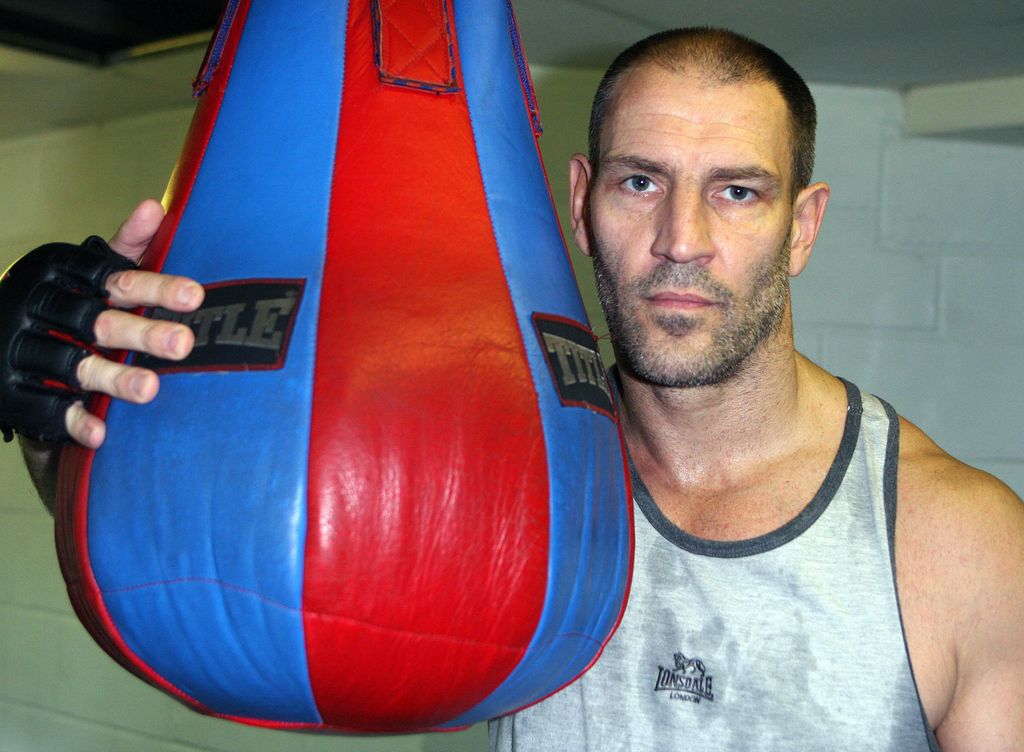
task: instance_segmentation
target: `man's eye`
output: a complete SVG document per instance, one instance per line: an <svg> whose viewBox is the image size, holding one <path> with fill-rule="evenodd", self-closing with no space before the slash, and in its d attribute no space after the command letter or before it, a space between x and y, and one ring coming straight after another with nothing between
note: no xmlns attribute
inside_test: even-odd
<svg viewBox="0 0 1024 752"><path fill-rule="evenodd" d="M653 189L653 181L648 177L640 175L636 175L627 179L626 183L629 188L634 191L640 193L648 192Z"/></svg>
<svg viewBox="0 0 1024 752"><path fill-rule="evenodd" d="M741 186L727 186L725 193L727 198L732 201L739 202L749 201L755 197L755 192L748 188Z"/></svg>

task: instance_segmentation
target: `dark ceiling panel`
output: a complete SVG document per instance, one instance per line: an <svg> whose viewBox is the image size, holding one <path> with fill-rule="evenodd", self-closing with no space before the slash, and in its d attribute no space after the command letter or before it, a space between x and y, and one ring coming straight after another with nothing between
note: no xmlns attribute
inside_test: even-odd
<svg viewBox="0 0 1024 752"><path fill-rule="evenodd" d="M138 46L212 30L216 24L225 0L0 0L0 42L70 59L102 65L123 58L128 50Z"/></svg>

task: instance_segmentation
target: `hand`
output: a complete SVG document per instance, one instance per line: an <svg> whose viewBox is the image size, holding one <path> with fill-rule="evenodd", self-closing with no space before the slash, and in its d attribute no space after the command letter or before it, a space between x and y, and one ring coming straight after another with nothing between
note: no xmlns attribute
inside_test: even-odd
<svg viewBox="0 0 1024 752"><path fill-rule="evenodd" d="M105 348L138 351L166 359L180 360L190 353L194 343L194 336L190 328L182 324L145 318L120 309L157 306L180 312L194 311L202 302L204 295L203 287L189 278L136 270L112 273L106 284L113 308L100 314L95 324L96 345ZM117 363L97 355L89 355L78 364L77 375L82 388L139 404L149 402L159 391L159 379L153 371ZM147 249L163 218L163 209L157 201L147 199L136 208L109 242L110 248L137 263ZM77 402L66 412L65 425L72 439L90 448L98 448L104 442L106 427L102 420L87 411L81 402Z"/></svg>

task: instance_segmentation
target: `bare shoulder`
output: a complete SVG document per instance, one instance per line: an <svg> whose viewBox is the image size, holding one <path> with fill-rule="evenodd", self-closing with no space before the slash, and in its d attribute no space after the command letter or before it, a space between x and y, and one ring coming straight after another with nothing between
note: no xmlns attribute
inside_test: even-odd
<svg viewBox="0 0 1024 752"><path fill-rule="evenodd" d="M914 425L901 418L896 539L897 578L909 648L925 708L945 750L1020 749L1024 743L1024 585L1024 503L1001 481L950 456Z"/></svg>
<svg viewBox="0 0 1024 752"><path fill-rule="evenodd" d="M900 512L906 522L913 521L913 528L906 531L910 537L939 535L949 542L945 553L1004 554L1019 558L1024 540L1024 504L1008 486L994 476L961 462L944 451L921 430L901 417L898 490Z"/></svg>

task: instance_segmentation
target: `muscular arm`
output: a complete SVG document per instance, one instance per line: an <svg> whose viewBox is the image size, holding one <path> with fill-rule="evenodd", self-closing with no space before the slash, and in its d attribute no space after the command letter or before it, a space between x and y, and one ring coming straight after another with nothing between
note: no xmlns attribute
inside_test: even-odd
<svg viewBox="0 0 1024 752"><path fill-rule="evenodd" d="M970 556L962 556L961 564L970 571L965 576L967 590L961 594L962 611L956 646L956 681L953 698L946 716L935 731L945 752L1007 752L1024 750L1024 504L1006 487L991 481L976 484L965 496L965 503L973 504L984 518L979 520L981 535L970 543Z"/></svg>
<svg viewBox="0 0 1024 752"><path fill-rule="evenodd" d="M901 428L898 518L896 536L897 576L907 639L922 702L944 752L1004 752L1024 750L1024 504L1001 482L948 456L915 427L904 421Z"/></svg>

